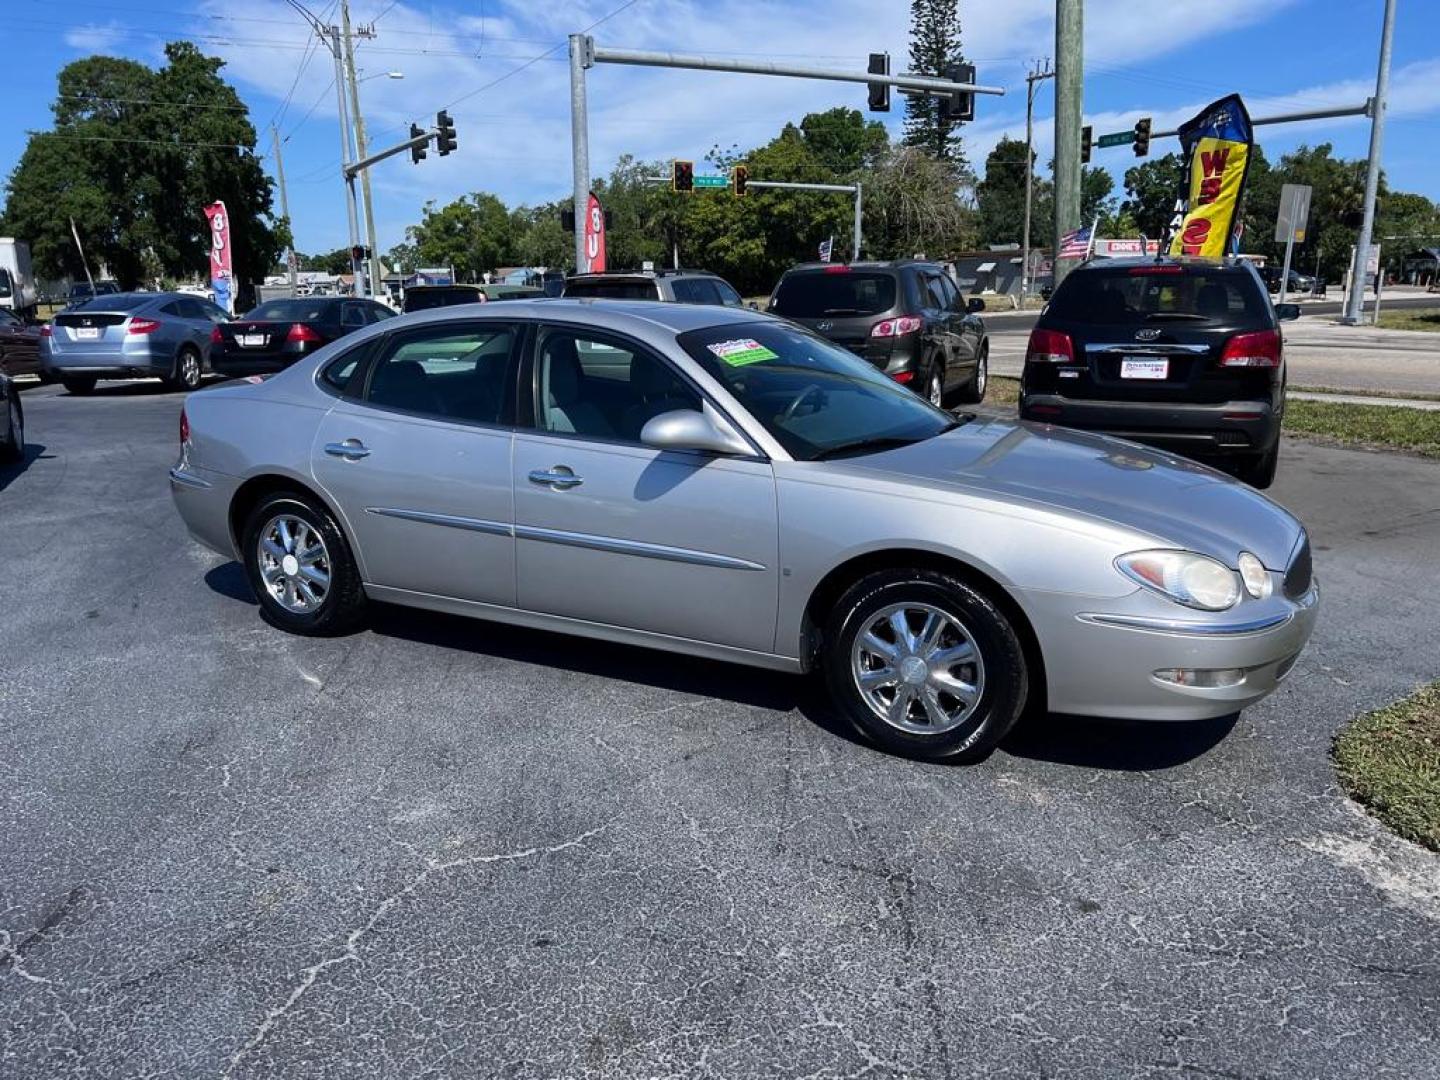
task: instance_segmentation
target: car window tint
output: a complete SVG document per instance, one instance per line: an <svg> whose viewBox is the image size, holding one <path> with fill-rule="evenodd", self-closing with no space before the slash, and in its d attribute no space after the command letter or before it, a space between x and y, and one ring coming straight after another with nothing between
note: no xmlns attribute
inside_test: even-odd
<svg viewBox="0 0 1440 1080"><path fill-rule="evenodd" d="M718 280L712 282L720 297L721 303L727 306L743 306L743 301L737 291L724 281Z"/></svg>
<svg viewBox="0 0 1440 1080"><path fill-rule="evenodd" d="M925 307L944 310L947 306L940 275L927 272L924 276L923 282L925 290Z"/></svg>
<svg viewBox="0 0 1440 1080"><path fill-rule="evenodd" d="M657 284L652 280L646 279L634 280L593 279L584 281L571 281L566 284L563 295L568 298L586 298L628 300L660 300Z"/></svg>
<svg viewBox="0 0 1440 1080"><path fill-rule="evenodd" d="M341 306L341 325L347 327L360 327L368 324L363 305L356 303L346 303Z"/></svg>
<svg viewBox="0 0 1440 1080"><path fill-rule="evenodd" d="M377 323L389 318L393 317L395 313L389 308L383 305L373 303L368 307L372 323Z"/></svg>
<svg viewBox="0 0 1440 1080"><path fill-rule="evenodd" d="M1249 273L1225 269L1204 270L1159 263L1153 267L1106 268L1070 274L1051 298L1049 313L1059 320L1096 324L1142 322L1155 315L1162 322L1165 315L1195 316L1212 320L1227 320L1238 317L1268 322L1269 299Z"/></svg>
<svg viewBox="0 0 1440 1080"><path fill-rule="evenodd" d="M84 311L114 312L135 310L154 301L154 294L117 294L111 293L97 297L77 306L75 310Z"/></svg>
<svg viewBox="0 0 1440 1080"><path fill-rule="evenodd" d="M691 284L696 298L693 302L702 304L719 305L722 301L718 290L713 279L692 279Z"/></svg>
<svg viewBox="0 0 1440 1080"><path fill-rule="evenodd" d="M698 303L697 293L694 287L695 282L689 279L678 279L673 281L671 285L675 300L682 303Z"/></svg>
<svg viewBox="0 0 1440 1080"><path fill-rule="evenodd" d="M177 300L164 305L159 309L161 313L172 317L181 318L186 317L183 311L181 302Z"/></svg>
<svg viewBox="0 0 1440 1080"><path fill-rule="evenodd" d="M544 431L639 443L641 430L650 419L666 411L701 408L698 396L665 361L638 347L593 336L566 328L549 327L537 337L536 356L538 399L536 412L539 427Z"/></svg>
<svg viewBox="0 0 1440 1080"><path fill-rule="evenodd" d="M770 310L782 315L801 318L832 316L859 316L879 314L894 307L896 299L896 282L893 274L853 271L843 265L829 270L800 272L786 275L779 283Z"/></svg>
<svg viewBox="0 0 1440 1080"><path fill-rule="evenodd" d="M956 287L947 275L942 273L936 276L935 281L938 285L941 293L942 306L948 310L964 309Z"/></svg>
<svg viewBox="0 0 1440 1080"><path fill-rule="evenodd" d="M364 399L371 404L447 419L498 424L504 412L505 392L516 331L513 326L489 322L461 327L439 326L392 339L374 366Z"/></svg>
<svg viewBox="0 0 1440 1080"><path fill-rule="evenodd" d="M302 322L324 322L333 317L334 305L318 299L285 299L272 301L262 304L248 312L243 318L252 321Z"/></svg>

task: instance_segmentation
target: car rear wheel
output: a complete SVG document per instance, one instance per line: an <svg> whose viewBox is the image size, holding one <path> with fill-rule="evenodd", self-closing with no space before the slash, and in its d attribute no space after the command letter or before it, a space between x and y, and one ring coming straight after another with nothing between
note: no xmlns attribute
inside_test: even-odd
<svg viewBox="0 0 1440 1080"><path fill-rule="evenodd" d="M1277 471L1280 445L1278 438L1270 450L1239 465L1236 470L1237 477L1249 485L1258 489L1266 489L1272 485Z"/></svg>
<svg viewBox="0 0 1440 1080"><path fill-rule="evenodd" d="M202 372L202 363L200 353L192 347L187 346L181 350L176 359L174 374L164 381L170 389L192 391L200 386Z"/></svg>
<svg viewBox="0 0 1440 1080"><path fill-rule="evenodd" d="M241 540L245 571L267 621L288 632L311 636L326 636L344 633L356 628L363 620L365 599L360 576L346 539L328 510L311 497L298 493L277 493L262 500L248 515Z"/></svg>
<svg viewBox="0 0 1440 1080"><path fill-rule="evenodd" d="M929 368L925 395L930 404L938 408L943 408L944 392L944 375L943 370L937 363L932 363Z"/></svg>
<svg viewBox="0 0 1440 1080"><path fill-rule="evenodd" d="M988 385L988 343L982 345L976 361L975 368L970 378L961 389L960 397L963 402L971 404L983 401Z"/></svg>
<svg viewBox="0 0 1440 1080"><path fill-rule="evenodd" d="M15 462L23 458L25 446L23 413L15 390L12 385L6 405L8 412L7 438L0 442L0 461Z"/></svg>
<svg viewBox="0 0 1440 1080"><path fill-rule="evenodd" d="M73 377L62 377L61 381L64 387L70 394L80 396L89 394L94 390L97 383L97 378L90 376L75 376Z"/></svg>
<svg viewBox="0 0 1440 1080"><path fill-rule="evenodd" d="M1028 674L1023 650L1011 622L986 596L950 574L919 569L878 571L861 579L843 595L828 617L821 660L833 702L856 729L886 751L922 759L967 762L983 759L1008 732L1021 714L1027 696Z"/></svg>

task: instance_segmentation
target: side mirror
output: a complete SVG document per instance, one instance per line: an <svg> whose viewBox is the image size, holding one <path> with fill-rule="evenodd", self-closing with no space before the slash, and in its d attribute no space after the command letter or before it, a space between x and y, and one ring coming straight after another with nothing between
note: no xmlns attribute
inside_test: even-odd
<svg viewBox="0 0 1440 1080"><path fill-rule="evenodd" d="M1291 303L1275 304L1275 311L1277 319L1281 321L1286 321L1298 319L1301 313L1299 305Z"/></svg>
<svg viewBox="0 0 1440 1080"><path fill-rule="evenodd" d="M750 310L758 311L761 310L759 304L753 301L748 302L744 305Z"/></svg>
<svg viewBox="0 0 1440 1080"><path fill-rule="evenodd" d="M674 410L655 416L644 425L640 435L643 444L662 450L688 450L730 455L748 455L752 453L750 446L742 439L721 427L705 413L692 410Z"/></svg>
<svg viewBox="0 0 1440 1080"><path fill-rule="evenodd" d="M966 302L965 309L967 313L974 313L983 312L986 307L984 299L976 297L971 297Z"/></svg>

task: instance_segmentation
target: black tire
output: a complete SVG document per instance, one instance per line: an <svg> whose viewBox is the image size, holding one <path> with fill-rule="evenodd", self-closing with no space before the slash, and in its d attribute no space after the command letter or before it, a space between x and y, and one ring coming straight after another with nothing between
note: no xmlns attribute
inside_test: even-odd
<svg viewBox="0 0 1440 1080"><path fill-rule="evenodd" d="M928 402L938 408L944 408L945 388L945 372L943 366L937 361L933 361L924 369L924 377L922 385L917 389Z"/></svg>
<svg viewBox="0 0 1440 1080"><path fill-rule="evenodd" d="M961 388L958 395L961 401L968 404L978 403L983 401L988 385L988 341L981 345L974 369L970 377Z"/></svg>
<svg viewBox="0 0 1440 1080"><path fill-rule="evenodd" d="M1237 466L1235 473L1238 478L1256 489L1267 489L1272 485L1277 471L1280 446L1280 441L1278 437L1271 449L1264 453L1248 460Z"/></svg>
<svg viewBox="0 0 1440 1080"><path fill-rule="evenodd" d="M90 394L95 388L98 380L93 376L61 376L61 382L70 395L81 396Z"/></svg>
<svg viewBox="0 0 1440 1080"><path fill-rule="evenodd" d="M310 496L296 492L280 492L265 497L249 513L242 531L241 554L246 575L259 603L262 616L274 626L291 633L308 636L334 636L352 631L363 624L366 604L361 578L346 538L327 508ZM325 562L319 566L328 574L328 584L312 610L299 612L289 609L271 592L262 570L260 545L263 532L273 520L281 517L297 519L318 534L324 545Z"/></svg>
<svg viewBox="0 0 1440 1080"><path fill-rule="evenodd" d="M173 375L163 380L167 388L178 391L193 391L200 386L203 370L203 359L198 350L188 345L183 347L177 355Z"/></svg>
<svg viewBox="0 0 1440 1080"><path fill-rule="evenodd" d="M931 570L882 570L866 576L849 588L829 613L824 630L821 659L832 702L858 731L887 752L920 759L967 763L984 758L1008 733L1022 713L1028 693L1029 675L1021 642L1006 615L987 597L955 576ZM978 654L981 668L959 661L946 670L952 675L958 670L973 680L981 673L979 698L954 728L933 734L906 731L877 714L863 696L852 668L852 654L857 638L890 607L902 604L924 605L958 622ZM959 704L959 698L941 697L942 706L946 700ZM916 712L924 711L917 701Z"/></svg>
<svg viewBox="0 0 1440 1080"><path fill-rule="evenodd" d="M16 388L12 384L8 389L9 397L4 406L9 412L9 420L6 439L0 441L0 462L11 463L21 461L24 456L24 426L23 411Z"/></svg>

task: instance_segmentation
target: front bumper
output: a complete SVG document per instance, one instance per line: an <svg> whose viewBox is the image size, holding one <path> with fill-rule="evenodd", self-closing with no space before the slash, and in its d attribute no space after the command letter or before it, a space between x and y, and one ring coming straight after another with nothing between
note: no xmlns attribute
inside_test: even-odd
<svg viewBox="0 0 1440 1080"><path fill-rule="evenodd" d="M1256 703L1272 693L1297 660L1311 636L1319 605L1318 587L1312 584L1308 592L1294 601L1278 594L1264 601L1243 601L1229 612L1207 613L1189 610L1142 591L1112 602L1065 594L1027 592L1020 598L1040 642L1046 670L1049 710L1060 713L1138 720L1189 721L1226 716ZM1215 687L1181 685L1158 678L1155 672L1178 668L1205 671L1240 669L1244 674L1235 684Z"/></svg>
<svg viewBox="0 0 1440 1080"><path fill-rule="evenodd" d="M1114 401L1069 398L1058 394L1035 393L1021 396L1020 413L1021 419L1098 432L1190 455L1251 455L1268 451L1280 436L1280 420L1269 402L1248 400L1214 404Z"/></svg>

